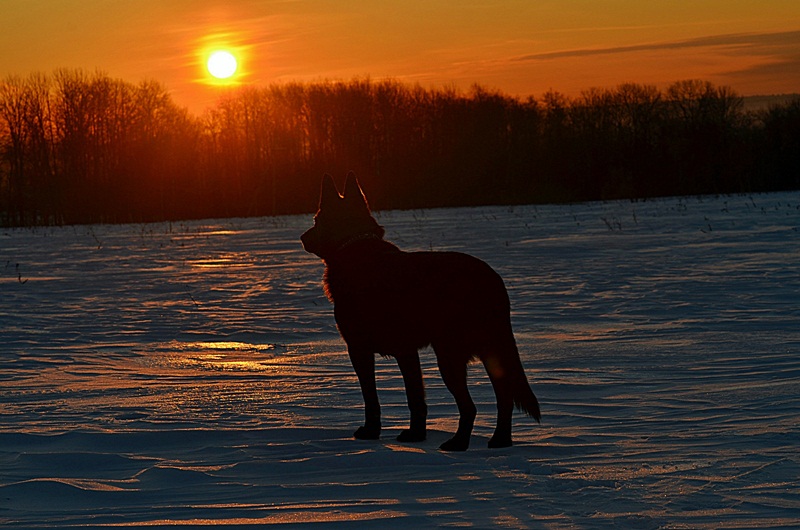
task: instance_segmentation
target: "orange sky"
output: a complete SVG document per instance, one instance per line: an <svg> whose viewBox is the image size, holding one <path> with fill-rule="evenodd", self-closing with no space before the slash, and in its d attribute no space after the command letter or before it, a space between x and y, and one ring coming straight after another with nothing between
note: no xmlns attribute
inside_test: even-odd
<svg viewBox="0 0 800 530"><path fill-rule="evenodd" d="M212 46L228 46L239 52L241 68L237 83L267 84L277 82L351 78L355 76L387 77L432 86L454 85L465 88L476 82L517 96L539 95L551 88L573 96L590 87L612 87L623 82L649 83L662 87L678 79L699 78L730 87L745 95L800 92L800 0L422 0L387 2L331 0L0 0L0 75L48 72L60 67L100 70L131 82L154 78L167 86L177 102L198 113L213 103L222 89L209 81L201 65L202 54Z"/></svg>

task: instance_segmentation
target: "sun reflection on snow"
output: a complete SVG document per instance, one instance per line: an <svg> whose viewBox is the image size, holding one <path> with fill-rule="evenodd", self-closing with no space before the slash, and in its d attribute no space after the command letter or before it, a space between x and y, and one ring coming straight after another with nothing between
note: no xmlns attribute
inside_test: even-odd
<svg viewBox="0 0 800 530"><path fill-rule="evenodd" d="M188 343L187 348L205 348L215 350L254 351L263 351L272 350L276 347L272 344L254 344L231 341L216 341L212 342L206 342Z"/></svg>
<svg viewBox="0 0 800 530"><path fill-rule="evenodd" d="M201 269L218 269L230 267L242 267L248 264L244 262L238 257L234 256L223 256L223 257L192 260L188 262L191 267Z"/></svg>
<svg viewBox="0 0 800 530"><path fill-rule="evenodd" d="M353 513L338 510L330 511L293 511L270 514L263 517L244 517L201 519L165 519L125 523L115 523L114 526L207 526L230 525L234 526L306 524L323 523L342 523L362 521L370 521L386 519L396 519L406 517L406 513L394 510L382 509L374 511ZM273 509L270 505L263 509ZM107 523L99 526L112 526ZM195 508L203 508L202 505Z"/></svg>
<svg viewBox="0 0 800 530"><path fill-rule="evenodd" d="M175 359L178 364L186 366L197 366L208 369L227 371L266 371L274 369L274 355L265 353L276 349L274 344L254 344L232 341L214 341L212 342L199 342L182 344L179 349L186 353Z"/></svg>

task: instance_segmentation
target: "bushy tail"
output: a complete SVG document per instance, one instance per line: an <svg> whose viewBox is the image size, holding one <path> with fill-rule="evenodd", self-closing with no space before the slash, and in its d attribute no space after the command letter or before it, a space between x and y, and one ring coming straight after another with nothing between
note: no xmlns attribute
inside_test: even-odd
<svg viewBox="0 0 800 530"><path fill-rule="evenodd" d="M529 416L533 417L538 423L541 423L541 414L538 401L529 384L523 372L522 371L516 379L512 392L514 403L517 409L524 412Z"/></svg>
<svg viewBox="0 0 800 530"><path fill-rule="evenodd" d="M515 341L512 340L511 345L507 347L505 359L508 366L509 383L513 389L511 391L514 404L518 410L522 411L534 419L541 424L541 414L539 404L537 399L531 388L526 376Z"/></svg>
<svg viewBox="0 0 800 530"><path fill-rule="evenodd" d="M487 356L483 361L499 399L503 394L507 398L509 393L515 407L519 410L534 418L537 422L541 423L541 414L538 401L529 384L515 344L511 341L509 346L500 350L504 353L500 355Z"/></svg>

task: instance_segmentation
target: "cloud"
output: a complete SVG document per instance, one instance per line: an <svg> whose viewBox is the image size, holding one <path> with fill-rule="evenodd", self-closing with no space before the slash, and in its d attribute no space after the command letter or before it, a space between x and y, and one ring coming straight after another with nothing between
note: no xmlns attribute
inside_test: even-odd
<svg viewBox="0 0 800 530"><path fill-rule="evenodd" d="M797 93L800 86L800 50L793 53L772 57L769 61L724 72L723 75L728 77L733 84L743 87L751 93ZM769 87L766 92L761 87Z"/></svg>
<svg viewBox="0 0 800 530"><path fill-rule="evenodd" d="M800 31L789 31L772 33L745 33L709 36L686 40L604 48L590 48L522 55L511 59L515 62L538 61L546 61L556 59L653 51L674 50L713 47L730 47L740 49L749 49L756 53L777 53L779 49L789 50L796 52L800 47Z"/></svg>

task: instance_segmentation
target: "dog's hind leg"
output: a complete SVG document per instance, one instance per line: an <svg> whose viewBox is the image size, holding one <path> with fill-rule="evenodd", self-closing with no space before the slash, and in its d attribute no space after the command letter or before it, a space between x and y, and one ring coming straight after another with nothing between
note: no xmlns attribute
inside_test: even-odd
<svg viewBox="0 0 800 530"><path fill-rule="evenodd" d="M514 403L512 385L514 380L505 371L498 359L488 356L482 359L485 367L490 378L496 398L497 406L497 422L495 431L488 443L488 448L495 448L510 447L512 444L512 416Z"/></svg>
<svg viewBox="0 0 800 530"><path fill-rule="evenodd" d="M427 409L424 385L418 352L414 350L397 354L396 359L400 368L404 381L408 405L410 412L410 428L402 431L396 439L401 442L417 442L426 440L426 431Z"/></svg>
<svg viewBox="0 0 800 530"><path fill-rule="evenodd" d="M499 342L492 353L480 356L490 378L497 399L497 423L495 431L488 444L490 448L508 447L512 445L512 413L515 406L539 422L541 418L538 401L530 387L521 362L518 350L512 336L509 331L508 339Z"/></svg>
<svg viewBox="0 0 800 530"><path fill-rule="evenodd" d="M442 451L464 451L468 448L477 410L468 390L467 381L467 366L466 361L452 356L448 358L446 352L436 351L440 371L445 384L448 389L454 397L460 414L458 429L454 436L439 447Z"/></svg>
<svg viewBox="0 0 800 530"><path fill-rule="evenodd" d="M375 374L375 357L373 353L369 352L348 350L349 356L359 381L365 406L365 424L354 432L354 437L358 439L377 439L380 437L381 425L381 417L380 406L377 393Z"/></svg>

